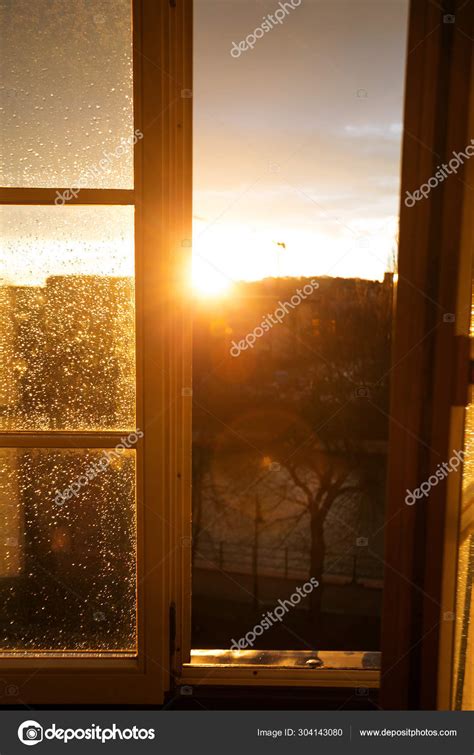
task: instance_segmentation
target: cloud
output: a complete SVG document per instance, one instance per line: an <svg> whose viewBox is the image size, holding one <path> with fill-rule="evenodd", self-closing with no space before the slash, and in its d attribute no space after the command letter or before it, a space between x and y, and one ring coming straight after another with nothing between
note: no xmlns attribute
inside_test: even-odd
<svg viewBox="0 0 474 755"><path fill-rule="evenodd" d="M402 123L378 124L367 124L355 125L346 125L344 128L344 133L349 136L356 138L390 139L398 142L402 131Z"/></svg>

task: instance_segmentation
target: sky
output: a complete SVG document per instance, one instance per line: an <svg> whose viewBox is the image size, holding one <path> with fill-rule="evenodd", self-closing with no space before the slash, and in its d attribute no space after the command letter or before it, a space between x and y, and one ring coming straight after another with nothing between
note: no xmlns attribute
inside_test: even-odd
<svg viewBox="0 0 474 755"><path fill-rule="evenodd" d="M226 287L233 280L248 280L277 275L326 275L380 279L390 264L397 237L407 14L407 0L301 0L299 7L289 10L282 23L271 28L238 56L236 46L281 6L276 0L195 0L194 77L194 277L197 287L209 292Z"/></svg>
<svg viewBox="0 0 474 755"><path fill-rule="evenodd" d="M134 208L130 206L120 206L76 205L65 208L52 206L6 206L0 206L0 285L21 285L44 286L48 277L63 275L85 275L134 277Z"/></svg>

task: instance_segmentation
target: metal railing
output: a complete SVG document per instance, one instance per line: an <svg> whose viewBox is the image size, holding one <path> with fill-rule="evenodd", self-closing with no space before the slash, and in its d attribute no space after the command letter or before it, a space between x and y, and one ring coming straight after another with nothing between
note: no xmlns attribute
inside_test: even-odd
<svg viewBox="0 0 474 755"><path fill-rule="evenodd" d="M254 574L256 565L259 576L277 576L290 579L304 577L310 575L310 553L285 547L277 549L259 546L257 553L255 547L247 544L231 543L223 541L214 543L207 541L198 544L194 558L194 567L199 568L246 574ZM341 550L340 552L332 551L326 552L324 562L324 576L344 577L355 583L364 580L383 580L383 565L380 559L363 552L353 552Z"/></svg>

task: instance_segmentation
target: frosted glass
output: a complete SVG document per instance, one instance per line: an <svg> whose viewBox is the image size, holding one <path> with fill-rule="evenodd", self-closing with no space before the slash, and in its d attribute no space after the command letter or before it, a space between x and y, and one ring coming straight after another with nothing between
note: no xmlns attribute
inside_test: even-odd
<svg viewBox="0 0 474 755"><path fill-rule="evenodd" d="M129 450L112 454L108 462L101 462L107 451L100 449L88 450L50 449L0 449L0 596L2 608L0 615L0 651L136 653L136 544L135 451ZM63 503L57 492L62 493L79 480L83 483Z"/></svg>
<svg viewBox="0 0 474 755"><path fill-rule="evenodd" d="M0 208L1 247L0 252L0 430L118 430L135 428L135 363L133 207L19 207L5 206Z"/></svg>
<svg viewBox="0 0 474 755"><path fill-rule="evenodd" d="M132 146L128 144L124 153L116 156L122 138L126 140L133 136L131 26L131 0L2 0L0 4L0 34L2 41L0 49L1 86L0 137L2 148L0 181L3 186L34 187L74 187L82 177L87 187L133 188ZM104 157L104 151L113 155L107 170L101 170L98 165Z"/></svg>

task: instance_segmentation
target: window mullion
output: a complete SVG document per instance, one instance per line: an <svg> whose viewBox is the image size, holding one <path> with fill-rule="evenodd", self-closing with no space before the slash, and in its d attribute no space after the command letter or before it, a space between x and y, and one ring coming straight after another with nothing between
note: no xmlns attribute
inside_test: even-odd
<svg viewBox="0 0 474 755"><path fill-rule="evenodd" d="M134 190L120 189L92 189L58 188L30 188L2 187L0 191L0 205L47 205L66 206L71 204L78 205L133 205L135 200Z"/></svg>
<svg viewBox="0 0 474 755"><path fill-rule="evenodd" d="M89 432L60 432L56 431L48 432L23 432L16 433L12 432L0 433L0 448L114 448L123 441L131 430L125 430L121 432L109 432L105 433Z"/></svg>

